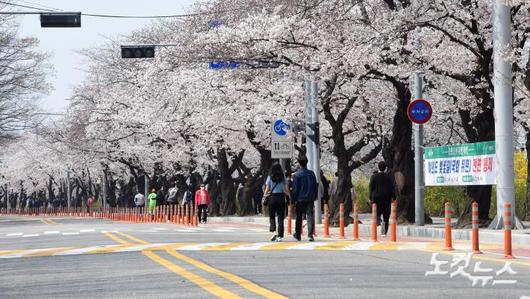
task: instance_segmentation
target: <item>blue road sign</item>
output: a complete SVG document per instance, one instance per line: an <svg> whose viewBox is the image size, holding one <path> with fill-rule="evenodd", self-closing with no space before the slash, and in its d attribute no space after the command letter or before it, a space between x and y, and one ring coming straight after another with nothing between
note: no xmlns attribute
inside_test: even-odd
<svg viewBox="0 0 530 299"><path fill-rule="evenodd" d="M290 129L290 125L287 123L286 123L281 119L277 120L276 120L273 127L273 131L274 131L276 135L281 136L286 136L287 133Z"/></svg>
<svg viewBox="0 0 530 299"><path fill-rule="evenodd" d="M211 69L217 70L222 69L236 69L239 67L239 63L235 62L225 61L212 61L208 63L208 67Z"/></svg>
<svg viewBox="0 0 530 299"><path fill-rule="evenodd" d="M418 99L413 101L409 104L407 112L408 112L408 116L411 122L418 124L423 124L429 121L432 115L432 108L430 104L426 100L422 99Z"/></svg>

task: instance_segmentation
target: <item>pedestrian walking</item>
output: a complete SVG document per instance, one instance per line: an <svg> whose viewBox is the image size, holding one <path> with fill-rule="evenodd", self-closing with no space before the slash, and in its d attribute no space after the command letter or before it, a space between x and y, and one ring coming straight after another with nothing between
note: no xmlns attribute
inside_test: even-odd
<svg viewBox="0 0 530 299"><path fill-rule="evenodd" d="M272 234L271 241L282 242L284 235L284 222L286 206L286 196L289 196L288 184L283 172L281 165L277 163L274 163L271 168L270 173L266 180L265 186L264 197L268 197L264 204L268 205L269 210L270 230ZM278 222L276 225L276 217Z"/></svg>
<svg viewBox="0 0 530 299"><path fill-rule="evenodd" d="M200 188L195 194L195 203L198 207L198 211L199 223L206 223L207 221L207 209L210 202L210 198L207 190L206 189L204 184L200 184Z"/></svg>
<svg viewBox="0 0 530 299"><path fill-rule="evenodd" d="M314 239L314 201L317 200L318 192L318 187L315 174L313 171L307 169L308 160L305 156L301 156L298 160L300 167L293 177L292 188L293 195L292 196L292 201L295 206L296 215L295 230L293 237L299 241L301 240L301 233L303 216L305 215L307 219L308 235L308 240L312 242Z"/></svg>
<svg viewBox="0 0 530 299"><path fill-rule="evenodd" d="M153 216L154 216L156 207L157 205L157 196L156 189L152 189L150 194L148 196L148 210L150 215Z"/></svg>
<svg viewBox="0 0 530 299"><path fill-rule="evenodd" d="M375 203L377 206L377 218L380 219L381 215L383 216L382 233L384 237L387 233L391 207L392 198L394 198L394 189L393 182L391 176L386 172L386 165L384 161L378 162L378 171L373 174L370 180L369 187L369 194L371 203Z"/></svg>

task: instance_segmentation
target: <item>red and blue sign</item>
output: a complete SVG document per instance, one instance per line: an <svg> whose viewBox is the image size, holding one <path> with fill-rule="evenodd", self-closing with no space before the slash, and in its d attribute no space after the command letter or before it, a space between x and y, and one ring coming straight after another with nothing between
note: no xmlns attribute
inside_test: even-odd
<svg viewBox="0 0 530 299"><path fill-rule="evenodd" d="M432 116L432 108L430 104L426 100L422 99L416 99L409 104L408 109L408 116L411 122L418 124L423 124L429 121Z"/></svg>

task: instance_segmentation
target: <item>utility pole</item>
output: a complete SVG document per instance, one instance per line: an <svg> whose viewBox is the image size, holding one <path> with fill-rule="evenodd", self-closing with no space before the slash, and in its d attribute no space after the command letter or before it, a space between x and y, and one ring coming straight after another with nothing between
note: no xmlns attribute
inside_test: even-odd
<svg viewBox="0 0 530 299"><path fill-rule="evenodd" d="M503 57L505 53L510 47L512 25L511 22L511 8L505 4L504 0L493 0L493 29L494 67L493 75L494 87L494 116L495 122L496 166L496 176L497 214L489 227L491 229L500 229L504 227L503 222L504 203L510 203L512 208L512 222L516 228L524 228L521 222L515 216L514 167L513 152L513 111L512 64L508 58Z"/></svg>
<svg viewBox="0 0 530 299"><path fill-rule="evenodd" d="M317 185L317 191L320 183L320 134L318 109L316 104L318 92L318 87L316 82L313 78L311 81L310 91L312 100L311 101L311 116L313 128L314 138L312 154L313 158L313 165L312 169L315 173ZM317 200L314 202L315 206L315 224L322 224L321 198L317 192Z"/></svg>
<svg viewBox="0 0 530 299"><path fill-rule="evenodd" d="M423 144L423 124L414 124L415 129L414 132L415 165L415 226L425 226L425 221L424 217L425 213L424 208L424 196L425 182L424 177ZM422 77L420 72L415 72L415 99L422 99Z"/></svg>
<svg viewBox="0 0 530 299"><path fill-rule="evenodd" d="M71 206L71 191L70 174L70 170L68 167L67 172L67 206L69 210Z"/></svg>

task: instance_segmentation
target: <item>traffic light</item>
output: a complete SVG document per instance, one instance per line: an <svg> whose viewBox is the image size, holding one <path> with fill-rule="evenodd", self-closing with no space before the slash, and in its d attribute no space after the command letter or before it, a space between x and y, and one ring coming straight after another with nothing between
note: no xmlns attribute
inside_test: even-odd
<svg viewBox="0 0 530 299"><path fill-rule="evenodd" d="M41 27L53 27L58 28L77 27L81 27L81 13L79 12L77 13L41 13L40 15Z"/></svg>
<svg viewBox="0 0 530 299"><path fill-rule="evenodd" d="M129 58L154 58L155 54L155 46L121 46L121 57L126 59Z"/></svg>

